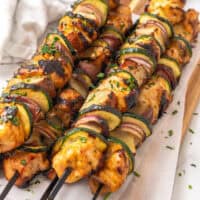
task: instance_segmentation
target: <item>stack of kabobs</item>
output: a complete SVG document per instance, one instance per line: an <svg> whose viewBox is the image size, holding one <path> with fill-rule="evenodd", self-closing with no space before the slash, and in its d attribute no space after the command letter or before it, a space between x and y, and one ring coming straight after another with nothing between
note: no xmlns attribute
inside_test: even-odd
<svg viewBox="0 0 200 200"><path fill-rule="evenodd" d="M180 77L183 66L189 62L192 54L191 46L198 34L198 13L194 10L183 11L184 3L180 0L160 0L159 5L156 0L151 0L146 8L147 12L141 15L132 32L122 46L124 35L131 27L131 13L129 7L124 5L118 5L117 1L83 0L73 6L73 12L69 12L60 20L57 32L48 35L30 62L23 65L9 82L3 93L0 108L0 143L0 151L3 155L3 168L6 178L21 188L39 172L46 171L49 177L54 179L49 190L43 195L42 199L53 199L63 182L73 183L88 177L91 190L95 194L94 199L100 194L117 191L134 169L134 157L136 150L151 133L151 127L158 119L166 109L172 100L172 91L176 86ZM109 59L115 50L114 62L110 63ZM8 191L9 185L1 196L2 200ZM62 131L70 126L70 130L64 132ZM52 98L56 102L52 108ZM72 74L73 65L77 66ZM95 83L97 86L89 92ZM108 6L110 10L107 19ZM98 83L98 78L104 78ZM98 29L104 25L103 30ZM97 40L98 32L101 32Z"/></svg>
<svg viewBox="0 0 200 200"><path fill-rule="evenodd" d="M23 64L8 83L7 87L4 89L0 104L1 124L0 132L1 134L0 140L1 142L0 151L3 156L2 162L5 176L12 183L6 187L0 198L3 199L13 184L15 184L19 187L25 187L34 176L42 172L46 172L50 178L54 175L51 172L51 158L48 156L52 146L58 138L64 134L64 130L70 126L82 105L88 93L102 76L101 71L103 71L114 51L118 50L123 42L126 33L132 26L131 13L129 7L121 5L117 2L110 0L107 3L102 1L85 0L73 5L73 12L68 12L61 18L56 32L48 34L39 48L37 52L29 62Z"/></svg>

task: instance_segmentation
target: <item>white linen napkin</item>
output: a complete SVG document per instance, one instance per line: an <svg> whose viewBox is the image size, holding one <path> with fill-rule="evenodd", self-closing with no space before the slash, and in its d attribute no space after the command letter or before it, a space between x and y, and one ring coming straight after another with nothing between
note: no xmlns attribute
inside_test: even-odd
<svg viewBox="0 0 200 200"><path fill-rule="evenodd" d="M1 0L0 5L0 28L1 26L0 35L0 63L7 63L20 61L24 59L29 59L33 54L36 50L39 40L46 30L48 24L59 19L69 8L71 4L75 0Z"/></svg>

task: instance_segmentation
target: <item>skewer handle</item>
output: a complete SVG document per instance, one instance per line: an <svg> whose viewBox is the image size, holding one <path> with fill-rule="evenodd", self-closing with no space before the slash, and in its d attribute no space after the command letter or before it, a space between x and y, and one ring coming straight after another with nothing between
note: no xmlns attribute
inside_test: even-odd
<svg viewBox="0 0 200 200"><path fill-rule="evenodd" d="M58 177L56 176L51 182L46 190L43 194L41 198L39 199L42 200L46 200L50 193L53 188L57 182L58 181Z"/></svg>
<svg viewBox="0 0 200 200"><path fill-rule="evenodd" d="M50 194L47 198L47 200L54 200L55 197L63 185L68 176L70 175L72 170L71 168L67 168L61 178L57 181L55 186L52 190Z"/></svg>
<svg viewBox="0 0 200 200"><path fill-rule="evenodd" d="M16 171L12 178L11 178L1 193L0 198L0 200L4 200L7 195L11 189L13 185L14 185L16 181L19 176L19 173Z"/></svg>
<svg viewBox="0 0 200 200"><path fill-rule="evenodd" d="M103 184L100 184L92 199L92 200L96 200L98 197L103 187Z"/></svg>

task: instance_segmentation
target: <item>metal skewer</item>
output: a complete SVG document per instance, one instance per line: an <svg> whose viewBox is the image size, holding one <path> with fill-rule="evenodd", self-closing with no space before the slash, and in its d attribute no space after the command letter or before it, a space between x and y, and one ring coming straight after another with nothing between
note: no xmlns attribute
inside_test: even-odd
<svg viewBox="0 0 200 200"><path fill-rule="evenodd" d="M61 178L56 182L55 186L52 190L47 198L47 200L54 200L55 197L63 185L68 176L70 175L72 170L71 168L67 168Z"/></svg>
<svg viewBox="0 0 200 200"><path fill-rule="evenodd" d="M46 190L43 194L40 200L46 200L49 195L51 192L53 188L57 182L58 181L58 177L56 176L51 182Z"/></svg>
<svg viewBox="0 0 200 200"><path fill-rule="evenodd" d="M103 187L103 184L100 184L93 197L92 200L96 200L98 197Z"/></svg>
<svg viewBox="0 0 200 200"><path fill-rule="evenodd" d="M13 185L14 185L16 181L19 176L19 173L16 171L12 178L11 178L1 193L0 198L0 200L4 200L7 195L11 189Z"/></svg>

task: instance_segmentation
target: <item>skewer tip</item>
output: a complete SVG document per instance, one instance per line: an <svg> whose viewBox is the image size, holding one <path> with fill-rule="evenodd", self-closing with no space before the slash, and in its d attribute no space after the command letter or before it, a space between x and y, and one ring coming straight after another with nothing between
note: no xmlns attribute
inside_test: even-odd
<svg viewBox="0 0 200 200"><path fill-rule="evenodd" d="M3 190L0 195L0 200L4 200L7 195L8 194L15 183L18 177L19 177L19 173L16 171L12 177L8 182L4 189Z"/></svg>
<svg viewBox="0 0 200 200"><path fill-rule="evenodd" d="M98 197L103 187L103 184L100 184L95 193L92 199L92 200L96 200Z"/></svg>
<svg viewBox="0 0 200 200"><path fill-rule="evenodd" d="M61 177L62 178L59 178L52 190L47 198L47 200L54 200L55 197L60 190L63 185L65 182L65 181L70 174L71 174L72 170L71 168L67 168Z"/></svg>

